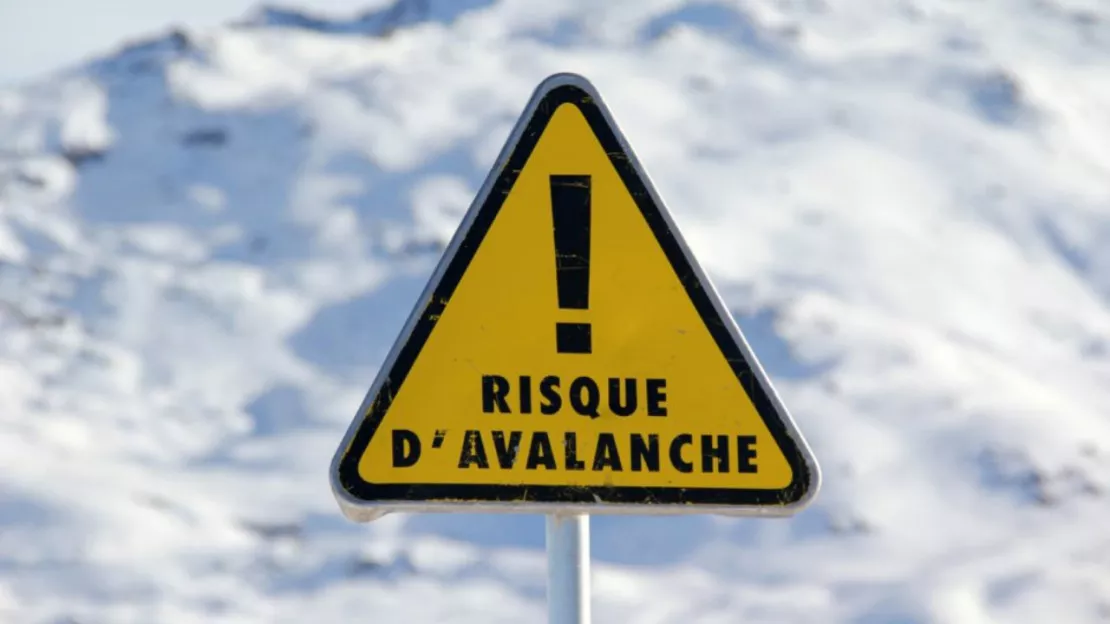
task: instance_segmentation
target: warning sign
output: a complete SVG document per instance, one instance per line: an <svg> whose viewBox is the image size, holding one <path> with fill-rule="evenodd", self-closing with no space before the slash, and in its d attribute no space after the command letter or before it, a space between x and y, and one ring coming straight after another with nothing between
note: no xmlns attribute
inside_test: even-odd
<svg viewBox="0 0 1110 624"><path fill-rule="evenodd" d="M818 488L818 470L810 452L632 154L594 88L580 76L559 73L541 84L475 203L468 212L337 453L332 470L333 486L347 516L362 521L389 510L588 508L588 512L790 514L804 506Z"/></svg>

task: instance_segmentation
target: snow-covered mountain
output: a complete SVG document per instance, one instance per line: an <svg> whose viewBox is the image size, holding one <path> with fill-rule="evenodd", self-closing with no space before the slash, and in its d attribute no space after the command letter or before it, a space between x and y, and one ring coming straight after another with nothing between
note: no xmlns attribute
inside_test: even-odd
<svg viewBox="0 0 1110 624"><path fill-rule="evenodd" d="M599 88L699 259L720 289L823 466L823 487L814 505L792 519L601 517L593 519L595 620L621 622L1082 623L1110 619L1110 56L1110 9L1095 0L853 1L793 0L563 2L405 0L341 20L270 7L213 32L168 32L0 95L0 621L21 623L538 621L544 614L543 522L535 516L396 514L364 526L344 521L327 485L327 464L394 337L535 85L554 71L582 72Z"/></svg>

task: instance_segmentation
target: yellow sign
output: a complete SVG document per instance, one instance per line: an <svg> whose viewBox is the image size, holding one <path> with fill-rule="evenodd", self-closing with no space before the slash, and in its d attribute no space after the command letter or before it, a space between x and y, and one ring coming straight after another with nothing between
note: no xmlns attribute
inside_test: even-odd
<svg viewBox="0 0 1110 624"><path fill-rule="evenodd" d="M816 463L716 293L694 259L591 84L577 75L557 74L540 85L474 205L470 209L335 457L332 474L334 490L347 516L364 521L389 510L582 508L590 512L793 514L811 499L820 481Z"/></svg>

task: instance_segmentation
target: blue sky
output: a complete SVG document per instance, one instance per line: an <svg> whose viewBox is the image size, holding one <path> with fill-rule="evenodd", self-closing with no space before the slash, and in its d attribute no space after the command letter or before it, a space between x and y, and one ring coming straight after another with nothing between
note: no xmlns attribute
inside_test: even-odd
<svg viewBox="0 0 1110 624"><path fill-rule="evenodd" d="M97 0L0 0L0 85L16 83L111 49L124 39L159 31L173 25L200 27L216 25L245 14L261 2L254 0ZM383 4L384 0L298 0L294 2L273 2L304 7L315 11L340 14L351 13Z"/></svg>

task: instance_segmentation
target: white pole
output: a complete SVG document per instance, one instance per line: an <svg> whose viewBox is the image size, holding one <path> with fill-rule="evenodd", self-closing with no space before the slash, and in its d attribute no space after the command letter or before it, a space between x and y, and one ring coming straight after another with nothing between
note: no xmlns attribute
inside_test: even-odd
<svg viewBox="0 0 1110 624"><path fill-rule="evenodd" d="M548 582L548 624L590 624L590 578L589 517L583 514L551 514L546 516L546 535Z"/></svg>

